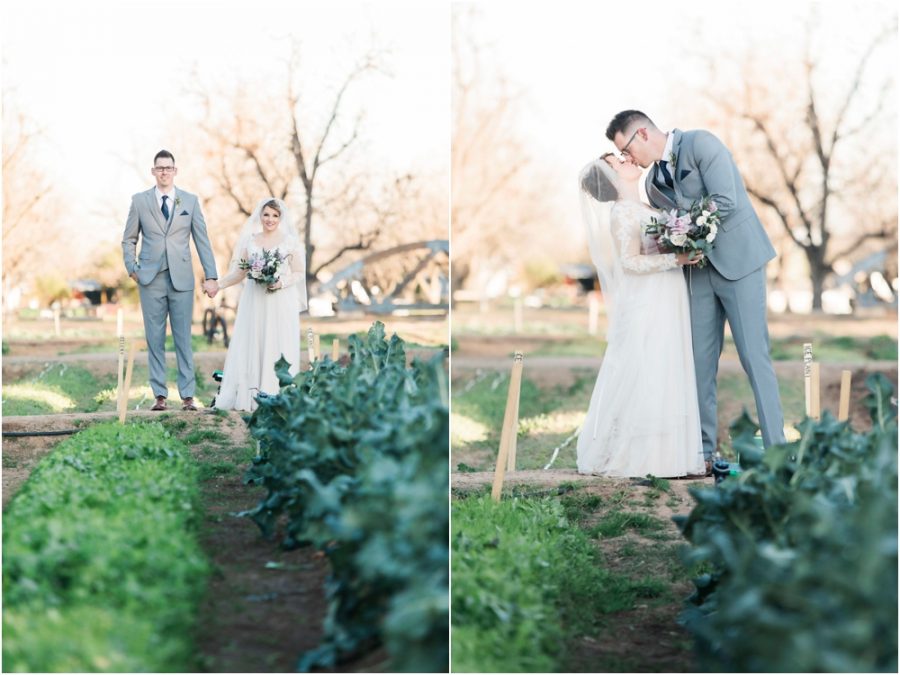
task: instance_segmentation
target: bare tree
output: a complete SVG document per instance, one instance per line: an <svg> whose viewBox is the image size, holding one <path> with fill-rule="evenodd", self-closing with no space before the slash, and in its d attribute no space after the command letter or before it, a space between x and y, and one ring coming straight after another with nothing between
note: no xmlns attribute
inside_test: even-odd
<svg viewBox="0 0 900 675"><path fill-rule="evenodd" d="M521 260L547 243L544 235L550 228L541 229L537 226L549 222L547 201L539 186L541 182L526 144L515 129L522 98L503 76L491 70L489 57L473 31L478 15L469 8L454 8L452 50L453 65L452 94L451 184L452 280L454 292L460 289L477 268L494 268Z"/></svg>
<svg viewBox="0 0 900 675"><path fill-rule="evenodd" d="M51 179L40 166L37 154L43 131L22 111L15 108L11 100L10 91L3 89L3 143L2 160L3 182L3 258L2 279L4 307L9 309L8 294L15 288L32 280L40 270L50 270L40 259L50 257L50 246L58 229L58 207Z"/></svg>
<svg viewBox="0 0 900 675"><path fill-rule="evenodd" d="M870 40L865 50L859 54L846 78L821 68L822 55L814 46L818 26L814 15L808 25L805 56L796 62L783 58L774 71L759 45L752 45L737 64L724 64L719 53L714 60L702 56L710 71L703 99L716 112L707 118L711 126L722 132L742 169L749 195L758 203L763 221L774 222L807 259L815 311L822 310L822 293L835 262L875 245L888 246L897 240L896 152L887 152L872 139L893 135L897 112L893 108L895 85L892 70L880 77L875 68L890 42L896 40L897 16Z"/></svg>
<svg viewBox="0 0 900 675"><path fill-rule="evenodd" d="M403 177L385 180L383 169L378 181L373 181L374 172L353 159L354 151L362 147L364 114L360 108L354 113L347 101L349 92L365 78L376 73L385 73L385 52L369 48L336 82L330 98L324 103L306 101L299 80L301 50L296 42L286 66L286 81L279 98L266 109L259 108L259 90L250 83L240 83L229 96L198 84L194 93L200 97L206 112L201 127L207 140L205 158L215 174L215 186L206 199L219 204L220 210L235 222L250 215L260 195L273 195L300 207L298 223L305 245L307 275L310 280L351 253L368 250L380 240L395 218L397 201L374 201L381 183L388 186ZM342 227L321 231L327 221L338 219ZM224 99L226 108L223 114L218 108Z"/></svg>

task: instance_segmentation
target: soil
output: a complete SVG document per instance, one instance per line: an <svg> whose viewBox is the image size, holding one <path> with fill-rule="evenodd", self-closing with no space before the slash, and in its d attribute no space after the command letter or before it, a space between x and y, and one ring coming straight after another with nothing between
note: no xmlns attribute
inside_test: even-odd
<svg viewBox="0 0 900 675"><path fill-rule="evenodd" d="M213 569L199 612L196 637L198 668L205 672L294 672L301 652L316 647L321 639L327 606L323 585L329 573L328 560L311 548L284 552L275 541L264 540L254 522L233 514L252 508L265 493L264 489L242 484L243 465L235 474L213 476L201 483L201 497L206 513L199 538ZM170 419L190 421L184 433L208 428L226 434L228 441L220 443L221 453L210 453L206 447L190 447L199 463L229 460L228 449L234 446L245 449L251 440L239 413L233 412L224 420L209 410L197 412L176 411L161 413L148 411L130 412L129 417L150 418L168 415ZM3 439L3 502L4 508L42 457L67 436ZM91 423L116 419L115 412L4 418L3 431L42 431L81 428ZM387 655L381 649L340 665L334 672L376 671L382 669Z"/></svg>

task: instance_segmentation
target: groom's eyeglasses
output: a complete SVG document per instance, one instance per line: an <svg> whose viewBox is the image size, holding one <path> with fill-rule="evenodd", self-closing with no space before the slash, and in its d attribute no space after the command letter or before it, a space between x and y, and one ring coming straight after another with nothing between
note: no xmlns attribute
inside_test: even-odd
<svg viewBox="0 0 900 675"><path fill-rule="evenodd" d="M175 167L173 166L164 166L162 167L154 167L154 170L161 173L167 172L171 172L175 171Z"/></svg>
<svg viewBox="0 0 900 675"><path fill-rule="evenodd" d="M635 130L635 131L631 136L628 141L623 148L619 151L621 155L628 155L628 148L633 141L640 130L640 128Z"/></svg>

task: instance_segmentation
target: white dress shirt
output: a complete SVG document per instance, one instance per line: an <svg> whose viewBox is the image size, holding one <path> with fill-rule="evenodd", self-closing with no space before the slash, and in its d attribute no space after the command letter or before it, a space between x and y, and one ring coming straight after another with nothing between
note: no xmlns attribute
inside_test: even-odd
<svg viewBox="0 0 900 675"><path fill-rule="evenodd" d="M162 198L164 195L169 197L167 203L171 216L171 214L175 207L174 204L176 196L176 190L174 184L168 193L162 193L157 185L155 188L155 194L158 207L161 211L163 202Z"/></svg>
<svg viewBox="0 0 900 675"><path fill-rule="evenodd" d="M665 167L674 178L674 168L669 161L673 151L674 135L672 132L667 132L667 139L665 147L663 151L662 158L658 161L667 163Z"/></svg>

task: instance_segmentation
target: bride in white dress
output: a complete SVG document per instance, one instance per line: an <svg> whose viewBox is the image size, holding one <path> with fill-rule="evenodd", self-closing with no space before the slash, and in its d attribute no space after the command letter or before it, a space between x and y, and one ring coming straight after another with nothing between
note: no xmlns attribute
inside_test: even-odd
<svg viewBox="0 0 900 675"><path fill-rule="evenodd" d="M622 477L704 475L705 469L691 340L689 297L681 266L697 264L686 254L659 254L654 240L644 234L643 226L660 213L641 202L638 187L641 169L629 161L619 161L610 152L585 167L579 178L592 258L598 270L608 319L607 347L577 446L578 473Z"/></svg>
<svg viewBox="0 0 900 675"><path fill-rule="evenodd" d="M220 289L245 281L240 297L233 332L223 370L223 377L215 403L215 408L253 411L256 407L255 397L259 392L278 393L279 387L274 365L282 355L291 364L290 371L294 375L299 371L301 347L299 313L307 308L305 257L301 243L285 203L281 199L268 198L261 201L245 224L237 241L226 276L218 281ZM262 255L263 250L276 251L286 257L280 280L267 287L251 278L247 279L248 270L238 267L241 260L249 260L252 255Z"/></svg>

